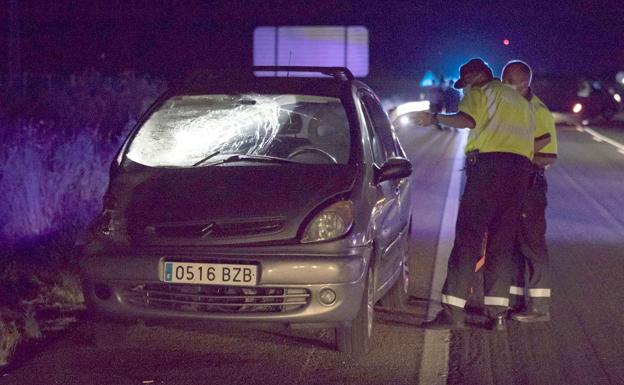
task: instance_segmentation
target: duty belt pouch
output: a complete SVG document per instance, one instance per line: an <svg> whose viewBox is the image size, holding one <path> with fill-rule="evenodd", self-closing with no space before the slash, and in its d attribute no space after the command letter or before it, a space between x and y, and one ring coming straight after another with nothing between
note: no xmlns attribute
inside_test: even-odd
<svg viewBox="0 0 624 385"><path fill-rule="evenodd" d="M465 165L466 169L467 169L477 164L479 151L478 150L474 150L467 153L466 154L466 158Z"/></svg>
<svg viewBox="0 0 624 385"><path fill-rule="evenodd" d="M466 156L464 170L463 169L466 178L470 178L470 176L478 160L478 151L473 151L466 153Z"/></svg>
<svg viewBox="0 0 624 385"><path fill-rule="evenodd" d="M531 176L529 188L533 188L538 182L544 178L544 168L534 167L532 171L532 176Z"/></svg>

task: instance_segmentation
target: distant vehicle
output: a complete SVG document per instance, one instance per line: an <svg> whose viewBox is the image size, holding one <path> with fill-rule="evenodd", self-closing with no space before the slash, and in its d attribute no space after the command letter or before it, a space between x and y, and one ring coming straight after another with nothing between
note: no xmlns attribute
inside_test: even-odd
<svg viewBox="0 0 624 385"><path fill-rule="evenodd" d="M622 109L622 97L624 93L621 87L615 84L610 84L605 82L565 77L538 78L533 84L533 89L552 111L557 123L574 125L581 124L593 124L612 120Z"/></svg>
<svg viewBox="0 0 624 385"><path fill-rule="evenodd" d="M599 82L594 82L590 85L588 84L578 91L577 96L571 102L570 110L582 121L588 122L597 119L603 119L609 122L621 109L621 97L619 93L607 91Z"/></svg>
<svg viewBox="0 0 624 385"><path fill-rule="evenodd" d="M405 304L408 285L408 242L411 225L409 176L412 168L374 91L344 68L304 67L254 67L254 72L289 71L289 78L261 77L222 74L215 77L196 76L163 95L140 120L111 165L111 179L101 215L93 224L80 262L88 310L103 317L152 320L192 320L282 324L334 329L338 350L360 356L369 350L374 304L383 298L389 307ZM312 72L326 74L324 78L297 77Z"/></svg>

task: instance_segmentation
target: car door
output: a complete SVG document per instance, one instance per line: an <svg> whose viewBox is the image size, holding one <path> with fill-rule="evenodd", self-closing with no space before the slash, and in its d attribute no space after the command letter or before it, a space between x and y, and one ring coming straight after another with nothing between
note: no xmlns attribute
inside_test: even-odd
<svg viewBox="0 0 624 385"><path fill-rule="evenodd" d="M411 219L411 203L410 178L404 178L399 180L398 191L398 196L400 211L400 220L403 227L403 231L406 237L408 231L407 227ZM408 159L397 137L394 127L392 127L393 136L398 156L403 158Z"/></svg>
<svg viewBox="0 0 624 385"><path fill-rule="evenodd" d="M376 185L378 202L375 211L374 219L375 223L375 232L374 236L376 256L376 278L378 288L382 288L392 277L400 263L402 255L402 248L400 236L403 228L399 195L401 188L401 180L394 179L384 181ZM388 158L399 156L392 131L391 124L378 99L372 94L368 92L361 92L361 98L362 108L365 114L366 123L368 127L373 156L374 167L380 168Z"/></svg>

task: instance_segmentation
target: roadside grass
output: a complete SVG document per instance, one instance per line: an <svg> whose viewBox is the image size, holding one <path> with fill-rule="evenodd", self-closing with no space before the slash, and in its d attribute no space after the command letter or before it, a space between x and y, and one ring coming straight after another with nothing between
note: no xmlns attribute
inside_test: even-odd
<svg viewBox="0 0 624 385"><path fill-rule="evenodd" d="M119 146L140 115L164 89L164 81L128 72L113 77L91 72L82 75L26 77L19 88L7 91L6 82L0 79L0 111L0 367L7 364L18 346L25 341L40 339L48 331L62 328L58 321L66 314L73 314L84 306L79 279L75 243L89 223L101 209L101 200L107 185L109 166Z"/></svg>

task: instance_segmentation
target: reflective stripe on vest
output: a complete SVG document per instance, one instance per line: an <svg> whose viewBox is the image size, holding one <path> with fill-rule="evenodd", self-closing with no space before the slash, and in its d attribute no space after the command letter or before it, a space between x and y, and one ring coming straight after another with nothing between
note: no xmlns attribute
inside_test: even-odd
<svg viewBox="0 0 624 385"><path fill-rule="evenodd" d="M495 98L494 93L492 89L488 87L485 88L485 93L487 100L487 104L488 120L490 120L494 117L495 111L496 113Z"/></svg>

